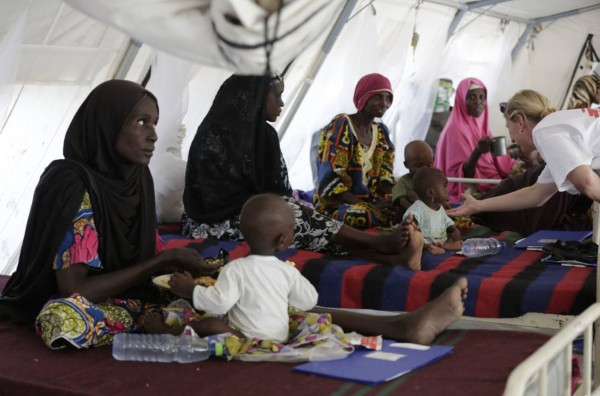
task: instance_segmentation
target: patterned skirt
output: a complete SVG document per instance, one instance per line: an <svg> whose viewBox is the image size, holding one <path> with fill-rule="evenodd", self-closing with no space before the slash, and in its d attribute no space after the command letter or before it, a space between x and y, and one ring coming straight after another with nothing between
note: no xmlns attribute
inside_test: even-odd
<svg viewBox="0 0 600 396"><path fill-rule="evenodd" d="M201 319L201 315L192 310L191 306L181 307L171 304L168 308L155 303L144 303L136 299L109 299L101 303L94 303L79 294L75 294L67 298L59 298L48 301L37 316L35 324L36 331L46 345L52 349L60 349L70 346L80 349L112 344L113 336L118 333L144 332L139 320L144 314L157 313L162 314L168 324L175 318L179 324Z"/></svg>
<svg viewBox="0 0 600 396"><path fill-rule="evenodd" d="M94 304L81 295L75 294L69 297L50 300L42 309L36 320L36 331L48 347L55 350L71 346L80 349L113 344L114 334L126 332L144 332L138 322L144 313L159 312L163 315L166 324L179 327L193 321L199 321L211 315L195 312L186 300L177 300L165 307L155 304L145 304L133 299L109 299L102 303ZM341 328L332 323L331 315L291 311L289 319L289 335L288 342L282 343L255 338L239 338L229 333L211 336L226 346L223 357L251 361L304 361L317 358L341 358L352 352L353 347ZM227 317L218 317L226 322Z"/></svg>
<svg viewBox="0 0 600 396"><path fill-rule="evenodd" d="M283 196L286 201L293 211L296 219L293 244L293 248L319 252L324 252L332 254L344 254L343 249L338 245L331 243L331 242L342 226L342 222L330 218L314 211L313 209L299 203L291 197ZM197 222L184 213L182 219L182 235L191 238L212 238L221 240L236 241L240 241L244 239L241 231L239 227L239 214L232 218L216 224L206 224Z"/></svg>

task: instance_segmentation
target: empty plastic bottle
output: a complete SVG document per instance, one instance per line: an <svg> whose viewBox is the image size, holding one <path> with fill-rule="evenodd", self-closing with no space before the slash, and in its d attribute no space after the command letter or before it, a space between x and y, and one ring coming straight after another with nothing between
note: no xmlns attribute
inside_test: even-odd
<svg viewBox="0 0 600 396"><path fill-rule="evenodd" d="M207 341L196 336L188 335L175 336L170 334L140 334L120 333L115 335L113 342L112 354L115 359L120 360L146 361L159 362L172 362L187 363L196 362L208 359L210 355L208 347Z"/></svg>
<svg viewBox="0 0 600 396"><path fill-rule="evenodd" d="M462 251L465 256L470 258L490 255L494 255L498 253L503 250L506 246L505 242L492 238L472 238L464 241L462 247Z"/></svg>

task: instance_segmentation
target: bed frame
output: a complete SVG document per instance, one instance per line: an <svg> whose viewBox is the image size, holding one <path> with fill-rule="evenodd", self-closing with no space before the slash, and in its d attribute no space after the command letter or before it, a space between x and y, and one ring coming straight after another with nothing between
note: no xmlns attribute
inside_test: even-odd
<svg viewBox="0 0 600 396"><path fill-rule="evenodd" d="M575 316L532 313L516 318L507 319L497 318L490 319L480 318L463 318L483 322L501 323L558 329L562 329L539 349L514 369L508 379L504 394L505 396L526 395L532 384L537 384L537 395L544 396L549 395L549 368L553 363L558 361L562 366L563 380L561 389L551 389L553 394L568 396L572 394L571 384L572 370L572 342L583 334L584 336L582 383L574 395L600 395L600 337L594 338L594 331L600 331L600 273L596 270L596 302L579 315ZM599 245L597 262L600 267L600 206L599 202L593 202L593 241ZM487 180L449 177L448 181L468 183L490 183L497 184L501 180Z"/></svg>
<svg viewBox="0 0 600 396"><path fill-rule="evenodd" d="M572 320L546 343L513 370L508 379L504 394L506 396L524 395L531 384L537 383L540 396L548 396L549 386L548 370L552 362L558 359L562 362L564 377L562 389L558 389L556 394L565 395L571 395L571 382L572 368L571 363L573 341L583 334L584 338L583 357L582 384L574 395L600 395L600 337L594 338L594 334L598 335L600 328L600 273L596 270L596 302ZM600 267L600 205L597 201L593 203L593 241L599 245L597 262Z"/></svg>
<svg viewBox="0 0 600 396"><path fill-rule="evenodd" d="M592 381L593 333L593 326L600 317L600 303L596 302L570 322L547 342L513 370L508 379L504 393L505 396L525 395L530 387L537 386L539 396L545 396L549 394L571 395L572 359L572 344L580 335L584 336L582 383L576 394L591 395L600 395L600 390L597 381ZM552 389L549 385L550 380L549 375L550 366L558 360L562 366L563 379L558 382L563 386L559 389Z"/></svg>

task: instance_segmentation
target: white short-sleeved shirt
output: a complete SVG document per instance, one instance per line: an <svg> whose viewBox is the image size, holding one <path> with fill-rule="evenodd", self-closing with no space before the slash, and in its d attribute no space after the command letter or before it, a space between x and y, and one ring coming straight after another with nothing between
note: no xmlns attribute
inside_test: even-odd
<svg viewBox="0 0 600 396"><path fill-rule="evenodd" d="M286 341L288 337L289 325L288 304L301 310L309 310L317 304L318 294L314 287L296 268L274 256L251 255L244 258L234 260L223 267L214 286L210 287L196 286L193 295L193 304L196 309L216 314L227 314L229 322L246 336L281 342Z"/></svg>
<svg viewBox="0 0 600 396"><path fill-rule="evenodd" d="M585 165L590 165L595 172L600 173L600 111L596 109L574 109L552 113L542 119L533 130L533 141L541 156L546 161L546 166L536 181L543 184L555 183L560 192L566 191L573 195L579 193L571 182L567 179L567 175L578 166Z"/></svg>
<svg viewBox="0 0 600 396"><path fill-rule="evenodd" d="M423 234L426 243L443 243L447 241L447 228L455 224L447 215L444 208L441 206L437 211L430 208L421 200L417 200L408 208L403 217L404 220L408 214L412 214Z"/></svg>

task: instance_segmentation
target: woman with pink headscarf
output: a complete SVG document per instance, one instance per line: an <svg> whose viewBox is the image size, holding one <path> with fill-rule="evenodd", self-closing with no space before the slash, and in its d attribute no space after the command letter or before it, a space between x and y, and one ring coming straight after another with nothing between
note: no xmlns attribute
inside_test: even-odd
<svg viewBox="0 0 600 396"><path fill-rule="evenodd" d="M489 179L502 179L508 176L512 167L516 161L508 155L498 156L492 156L491 147L493 140L488 124L487 89L481 81L475 78L466 78L459 83L455 96L455 105L438 141L435 158L435 167L440 169L449 177L459 177ZM460 201L465 188L463 183L448 183L451 204ZM494 186L489 184L479 184L477 188L480 192L489 190Z"/></svg>
<svg viewBox="0 0 600 396"><path fill-rule="evenodd" d="M314 199L315 207L318 212L330 216L358 229L390 225L393 213L390 199L391 189L394 183L393 166L395 149L390 139L388 128L381 122L374 120L383 116L392 103L393 97L390 81L380 74L374 73L363 77L358 81L354 95L354 103L357 109L357 113L336 115L331 122L322 129L317 160L318 183Z"/></svg>

